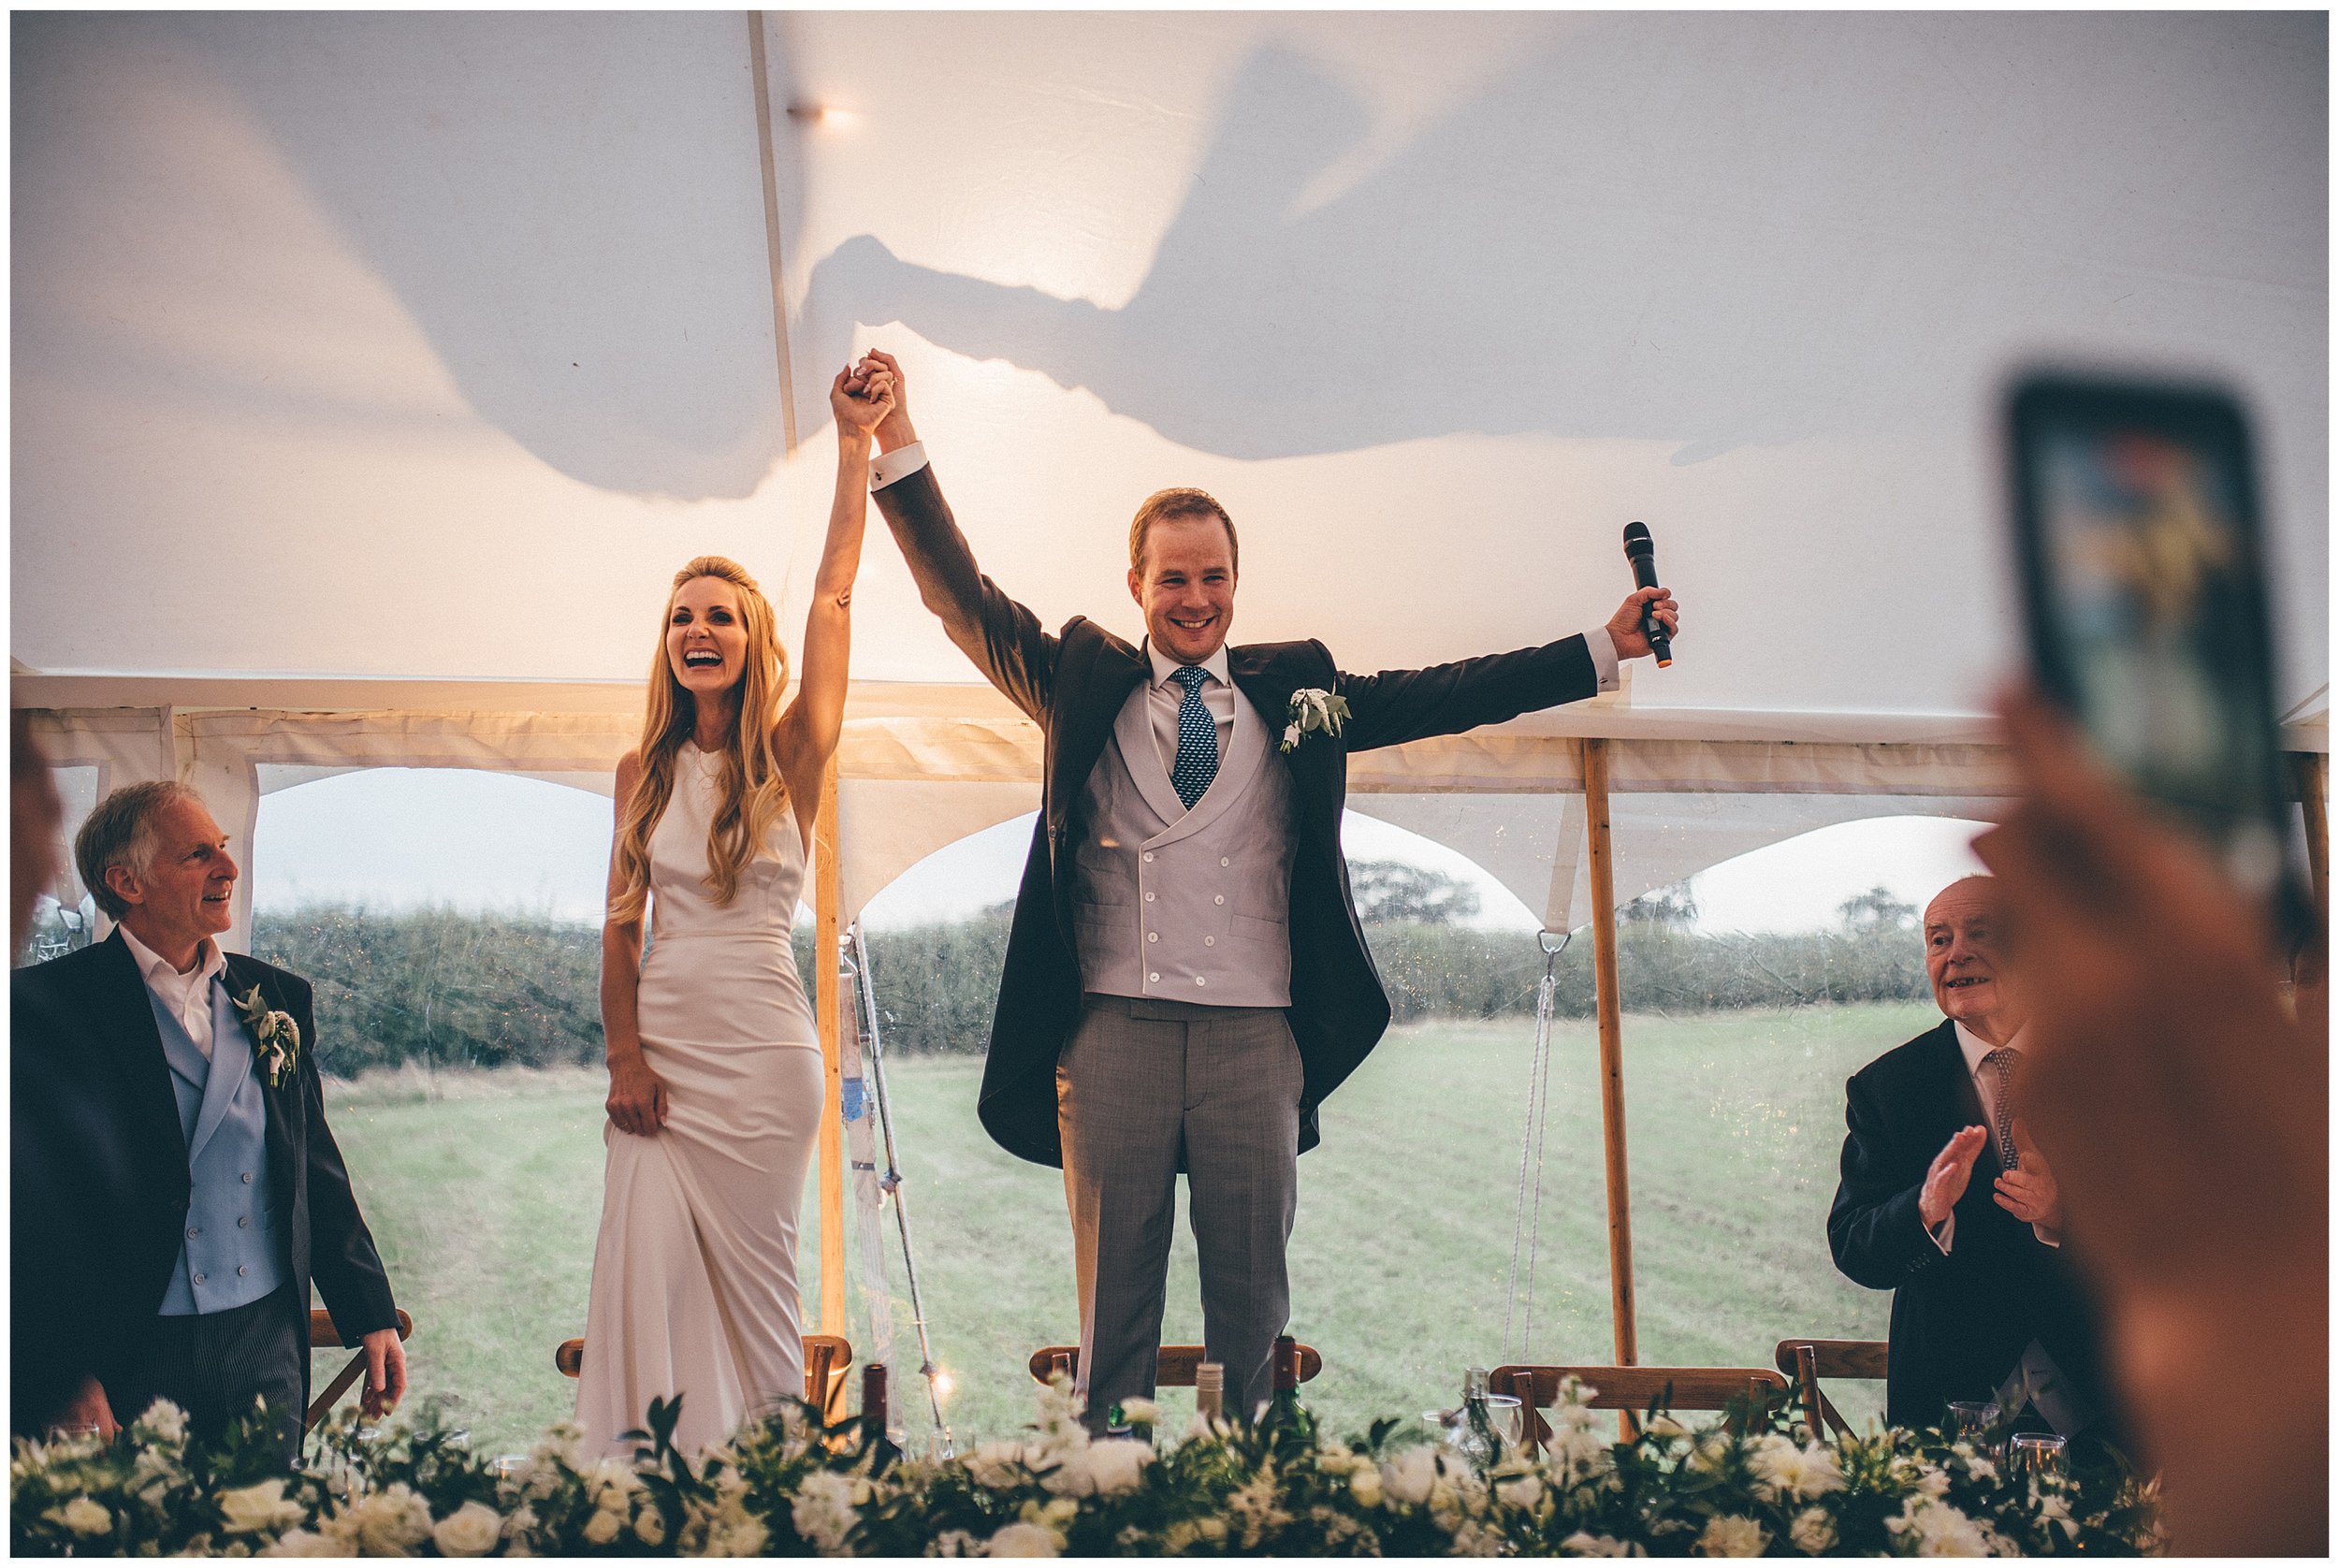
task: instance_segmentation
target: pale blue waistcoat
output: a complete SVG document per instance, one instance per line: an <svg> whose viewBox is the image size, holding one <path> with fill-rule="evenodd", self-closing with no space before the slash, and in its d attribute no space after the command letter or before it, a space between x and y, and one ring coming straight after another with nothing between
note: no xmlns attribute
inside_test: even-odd
<svg viewBox="0 0 2339 1568"><path fill-rule="evenodd" d="M266 1147L266 1102L252 1043L221 980L211 985L214 1055L208 1062L183 1027L149 987L149 1002L160 1034L189 1155L192 1195L181 1253L158 1313L172 1316L216 1313L254 1302L280 1287L288 1277L285 1249L279 1244Z"/></svg>

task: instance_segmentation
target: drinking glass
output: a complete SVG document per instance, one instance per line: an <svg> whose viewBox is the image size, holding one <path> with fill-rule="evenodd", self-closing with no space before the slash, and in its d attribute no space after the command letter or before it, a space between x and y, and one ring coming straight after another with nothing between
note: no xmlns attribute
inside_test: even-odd
<svg viewBox="0 0 2339 1568"><path fill-rule="evenodd" d="M2064 1459L2067 1445L2063 1437L2049 1433L2024 1432L2015 1434L2011 1441L2009 1470L2016 1475L2058 1476L2064 1474Z"/></svg>

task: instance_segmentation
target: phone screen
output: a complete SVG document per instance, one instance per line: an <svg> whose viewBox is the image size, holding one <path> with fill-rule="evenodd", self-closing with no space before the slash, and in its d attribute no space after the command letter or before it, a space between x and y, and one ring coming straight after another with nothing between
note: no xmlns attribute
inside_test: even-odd
<svg viewBox="0 0 2339 1568"><path fill-rule="evenodd" d="M2217 392L2041 379L2019 388L2013 400L2019 523L2028 591L2035 673L2043 688L2076 714L2099 752L2142 789L2190 820L2223 849L2230 872L2254 893L2271 891L2282 872L2283 785L2255 497L2245 428L2237 404Z"/></svg>

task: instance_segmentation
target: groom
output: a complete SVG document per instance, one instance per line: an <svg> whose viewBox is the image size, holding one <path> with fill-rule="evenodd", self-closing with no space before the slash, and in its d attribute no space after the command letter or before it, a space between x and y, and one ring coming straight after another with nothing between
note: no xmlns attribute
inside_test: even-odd
<svg viewBox="0 0 2339 1568"><path fill-rule="evenodd" d="M1422 670L1350 675L1315 642L1227 646L1240 565L1233 521L1201 490L1170 489L1147 499L1131 526L1128 589L1144 612L1146 642L1135 648L1082 617L1053 635L978 570L912 429L897 362L872 353L861 370L894 373L895 410L879 428L872 486L923 598L959 648L1046 733L1043 805L1016 906L978 1110L986 1130L1011 1154L1064 1169L1082 1322L1079 1384L1095 1429L1118 1402L1153 1394L1178 1171L1188 1173L1209 1358L1225 1366L1228 1405L1249 1415L1271 1394L1272 1343L1289 1319L1286 1248L1296 1210L1296 1154L1318 1142L1316 1106L1359 1065L1386 1029L1390 1011L1353 910L1340 839L1347 753L1464 730L1613 689L1617 659L1645 655L1644 605L1671 632L1678 610L1661 588L1634 592L1605 627L1543 646ZM1336 733L1315 726L1286 747L1303 691L1343 699L1348 714Z"/></svg>

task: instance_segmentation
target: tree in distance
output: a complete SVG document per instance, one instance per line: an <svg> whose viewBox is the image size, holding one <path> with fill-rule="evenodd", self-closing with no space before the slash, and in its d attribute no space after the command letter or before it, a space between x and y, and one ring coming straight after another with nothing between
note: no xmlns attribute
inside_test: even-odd
<svg viewBox="0 0 2339 1568"><path fill-rule="evenodd" d="M1480 912L1480 897L1475 886L1441 872L1394 861L1351 861L1348 866L1351 888L1359 920L1369 923L1407 922L1432 925L1455 924Z"/></svg>
<svg viewBox="0 0 2339 1568"><path fill-rule="evenodd" d="M1618 911L1619 924L1642 926L1669 931L1686 931L1694 924L1699 913L1699 907L1689 883L1685 881L1647 893L1621 906Z"/></svg>
<svg viewBox="0 0 2339 1568"><path fill-rule="evenodd" d="M1918 911L1914 905L1897 899L1884 886L1877 885L1842 902L1838 908L1844 929L1853 934L1914 930Z"/></svg>

